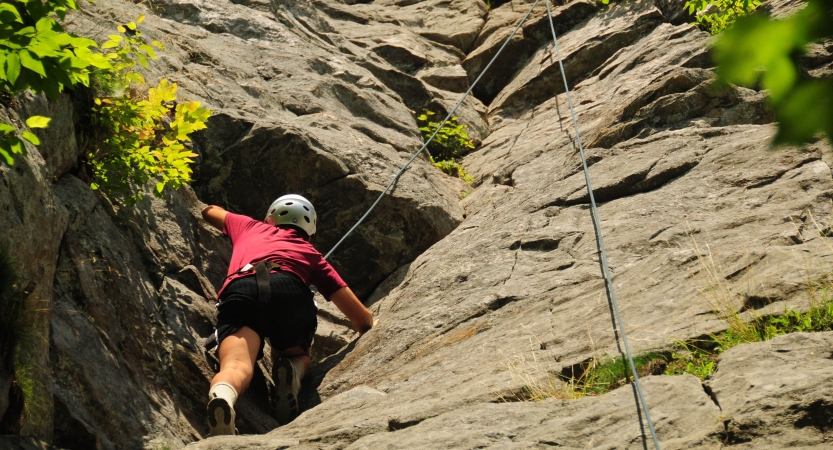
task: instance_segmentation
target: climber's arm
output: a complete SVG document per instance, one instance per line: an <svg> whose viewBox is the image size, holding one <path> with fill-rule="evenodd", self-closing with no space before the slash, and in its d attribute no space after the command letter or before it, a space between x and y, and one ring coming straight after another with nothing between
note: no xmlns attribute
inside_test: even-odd
<svg viewBox="0 0 833 450"><path fill-rule="evenodd" d="M202 215L204 219L208 223L221 231L225 230L224 229L225 219L228 212L219 206L210 205L205 207L202 211Z"/></svg>
<svg viewBox="0 0 833 450"><path fill-rule="evenodd" d="M373 327L378 321L374 322L373 315L371 311L367 309L355 295L350 288L345 286L334 293L329 297L332 302L351 322L355 330L362 335Z"/></svg>

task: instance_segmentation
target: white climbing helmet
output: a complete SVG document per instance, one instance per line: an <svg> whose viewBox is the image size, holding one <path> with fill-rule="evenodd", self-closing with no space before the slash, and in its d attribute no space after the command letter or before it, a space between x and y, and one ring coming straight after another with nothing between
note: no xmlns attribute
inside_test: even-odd
<svg viewBox="0 0 833 450"><path fill-rule="evenodd" d="M294 225L301 228L310 236L314 235L316 231L317 216L313 206L307 199L299 195L292 194L282 196L273 202L269 208L266 219L273 218L273 225Z"/></svg>

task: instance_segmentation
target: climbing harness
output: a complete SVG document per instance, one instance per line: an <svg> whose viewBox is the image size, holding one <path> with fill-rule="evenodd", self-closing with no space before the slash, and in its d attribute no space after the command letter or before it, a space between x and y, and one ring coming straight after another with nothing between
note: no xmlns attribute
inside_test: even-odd
<svg viewBox="0 0 833 450"><path fill-rule="evenodd" d="M227 276L226 278L240 274L254 271L256 280L258 287L258 298L263 303L269 303L271 298L271 291L269 279L269 276L272 270L279 270L282 265L271 261L264 260L253 264L251 263L247 264L233 273Z"/></svg>
<svg viewBox="0 0 833 450"><path fill-rule="evenodd" d="M258 288L258 299L263 304L268 304L271 300L271 290L269 277L272 270L279 270L282 264L264 260L253 264L247 264L226 278L235 275L254 271L256 281ZM204 348L209 351L219 344L218 333L217 329L203 344ZM219 307L219 300L215 307Z"/></svg>
<svg viewBox="0 0 833 450"><path fill-rule="evenodd" d="M606 291L618 325L618 331L621 335L637 394L649 428L656 450L661 450L656 433L633 360L615 294L600 226L600 221L590 179L589 172L581 140L576 117L570 96L570 92L563 63L557 41L550 4L550 0L545 1L553 42L561 72L568 104L576 134L576 141L578 145L591 207L591 217L593 222L597 245L597 249L601 259ZM357 222L330 250L325 256L326 260L335 250L366 218L414 160L425 150L445 124L453 115L501 53L535 8L540 0L536 0L517 26L504 42L498 51L465 93L462 98L440 124L425 143L400 170L367 211Z"/></svg>

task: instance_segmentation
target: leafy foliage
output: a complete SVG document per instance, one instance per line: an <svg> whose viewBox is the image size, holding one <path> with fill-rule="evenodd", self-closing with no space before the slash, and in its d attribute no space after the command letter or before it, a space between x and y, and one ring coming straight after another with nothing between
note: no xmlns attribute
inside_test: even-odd
<svg viewBox="0 0 833 450"><path fill-rule="evenodd" d="M154 41L148 44L142 39L142 34L137 28L137 24L144 22L145 16L139 16L137 20L118 27L119 34L110 35L108 40L101 47L105 57L111 64L112 69L96 71L93 78L93 86L105 96L119 96L124 94L126 89L132 84L141 85L145 84L144 76L135 70L137 64L146 69L149 69L149 60L159 59L155 50L164 50L164 45L158 41Z"/></svg>
<svg viewBox="0 0 833 450"><path fill-rule="evenodd" d="M127 203L132 204L143 196L139 188L155 180L154 194L160 196L166 186L176 189L190 180L190 165L196 155L187 146L190 133L204 128L211 111L194 101L177 103L177 84L162 79L155 88L150 88L145 96L140 96L136 91L146 83L144 77L135 70L139 66L147 68L150 60L158 59L154 49L164 49L163 45L155 41L147 45L136 25L145 19L142 15L135 21L119 27L119 32L102 45L107 60L112 62L113 69L94 73L93 83L104 96L94 99L93 114L94 137L87 158L94 180L92 187L113 194L123 194Z"/></svg>
<svg viewBox="0 0 833 450"><path fill-rule="evenodd" d="M755 15L742 18L716 42L714 50L719 82L753 87L759 84L769 91L769 102L773 106L779 122L774 144L801 144L813 141L818 133L823 132L833 142L833 79L801 79L795 61L796 56L806 51L808 44L824 39L833 38L833 0L808 0L804 8L786 19L778 20Z"/></svg>
<svg viewBox="0 0 833 450"><path fill-rule="evenodd" d="M31 88L36 93L44 93L53 101L66 87L78 84L89 85L91 68L107 69L111 66L107 59L91 50L97 46L94 41L66 33L54 17L64 18L68 9L78 9L74 0L4 0L0 5L0 90L13 96ZM26 155L23 139L39 146L39 139L29 131L25 131L19 136L14 135L14 126L0 122L0 161L13 166L15 154ZM45 128L48 124L48 119L36 115L27 121L28 128Z"/></svg>
<svg viewBox="0 0 833 450"><path fill-rule="evenodd" d="M106 70L111 65L102 55L95 53L90 49L97 46L94 41L64 32L62 26L54 19L53 14L63 19L68 9L78 9L74 0L5 0L0 6L0 87L14 95L31 88L35 92L43 92L53 101L65 87L78 84L89 85L90 66Z"/></svg>
<svg viewBox="0 0 833 450"><path fill-rule="evenodd" d="M436 131L436 135L428 147L429 152L436 160L451 160L455 159L459 156L462 149L474 149L473 140L469 138L467 131L468 125L458 123L456 116L452 116L439 130L440 122L433 122L430 118L436 113L426 110L416 118L421 124L420 129L426 142Z"/></svg>
<svg viewBox="0 0 833 450"><path fill-rule="evenodd" d="M688 9L689 14L694 14L696 19L696 23L706 30L715 35L720 33L732 26L737 19L750 13L756 9L763 1L759 0L687 0L684 7Z"/></svg>
<svg viewBox="0 0 833 450"><path fill-rule="evenodd" d="M463 149L474 149L474 142L468 135L467 131L468 125L458 123L457 117L453 116L440 128L441 122L432 122L431 117L436 113L426 110L416 118L421 124L419 129L426 141L436 134L428 147L432 164L447 174L461 178L467 183L473 182L473 177L467 173L463 166L456 161Z"/></svg>
<svg viewBox="0 0 833 450"><path fill-rule="evenodd" d="M672 354L673 361L667 367L666 374L673 375L689 373L697 376L702 380L709 378L716 369L718 355L733 347L746 343L766 341L782 335L797 332L816 332L833 331L833 286L827 282L818 289L814 289L810 291L812 307L805 313L787 308L781 316L754 316L750 322L740 321L737 312L732 312L727 321L729 327L726 331L710 336L706 342L678 343L678 350Z"/></svg>
<svg viewBox="0 0 833 450"><path fill-rule="evenodd" d="M672 353L672 360L668 365L664 374L671 375L676 375L691 374L703 380L705 380L711 376L716 368L717 360L717 353L702 348L694 344L688 344L684 342L678 342L678 349Z"/></svg>
<svg viewBox="0 0 833 450"><path fill-rule="evenodd" d="M95 189L101 187L105 192L125 194L128 204L142 198L141 192L134 189L135 185L143 186L152 180L156 180L154 195L160 195L166 186L177 188L190 180L191 169L189 165L197 155L184 145L190 140L188 134L204 128L211 111L194 101L176 104L177 85L163 78L156 88L149 89L147 99L136 102L129 96L113 98L97 98L93 109L101 137L88 157L96 182L91 186Z"/></svg>
<svg viewBox="0 0 833 450"><path fill-rule="evenodd" d="M626 358L619 357L600 365L594 361L588 366L587 371L583 376L584 380L584 389L587 395L600 395L629 383L633 380L629 364ZM665 359L663 355L656 353L648 353L648 354L637 356L633 358L635 368L639 376L644 376L653 373L653 368L657 361L661 361L661 367L665 367Z"/></svg>
<svg viewBox="0 0 833 450"><path fill-rule="evenodd" d="M15 128L8 124L0 122L0 159L9 166L12 166L14 162L13 155L16 154L26 155L25 146L23 140L24 139L34 145L39 145L40 141L38 137L30 131L24 131L19 138L14 134ZM26 125L30 128L47 128L51 119L41 116L33 116L26 120Z"/></svg>
<svg viewBox="0 0 833 450"><path fill-rule="evenodd" d="M99 96L93 108L94 143L85 156L93 177L92 188L103 188L107 193L125 193L129 204L142 197L135 187L156 180L154 193L159 196L166 186L177 188L183 183L190 181L190 164L196 155L186 147L190 133L203 128L211 112L196 102L176 103L177 86L164 79L146 94L140 94L138 88L145 85L145 79L137 70L140 66L147 69L150 61L158 58L156 51L165 49L161 42L146 43L137 27L145 17L118 27L119 34L113 34L101 47L101 51L92 51L97 46L94 41L65 33L54 16L63 19L68 9L78 9L74 0L17 0L0 3L0 88L13 96L30 88L36 93L45 93L52 101L67 87L78 85L92 86ZM39 138L29 130L16 135L11 124L0 123L0 160L9 165L14 164L14 154L25 154L24 140L39 146ZM33 116L26 121L29 128L46 128L49 118Z"/></svg>
<svg viewBox="0 0 833 450"><path fill-rule="evenodd" d="M474 179L465 169L462 165L454 160L448 160L436 161L433 156L430 158L432 165L433 165L449 175L458 177L467 183L471 183Z"/></svg>

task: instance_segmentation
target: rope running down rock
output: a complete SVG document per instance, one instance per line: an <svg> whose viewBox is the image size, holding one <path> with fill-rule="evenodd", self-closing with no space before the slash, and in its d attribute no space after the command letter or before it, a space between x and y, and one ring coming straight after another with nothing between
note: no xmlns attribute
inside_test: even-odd
<svg viewBox="0 0 833 450"><path fill-rule="evenodd" d="M632 357L614 290L607 259L599 217L590 179L589 172L582 144L576 117L570 95L570 91L557 41L550 4L550 0L545 0L554 45L564 84L566 96L576 135L576 139L581 157L586 185L591 207L591 211L598 251L601 259L606 290L609 301L613 308L619 328L636 389L656 450L661 450L655 430Z"/></svg>
<svg viewBox="0 0 833 450"><path fill-rule="evenodd" d="M425 143L410 159L401 169L383 191L363 216L345 234L328 252L323 258L328 259L330 256L340 245L368 216L371 212L414 160L421 154L434 139L438 133L470 94L473 89L495 61L518 30L527 19L540 0L535 0L532 6L513 31L508 37L494 56L471 85L460 100L444 119Z"/></svg>
<svg viewBox="0 0 833 450"><path fill-rule="evenodd" d="M597 239L597 247L601 258L606 289L609 300L613 307L626 352L637 393L649 427L655 448L660 449L655 430L639 380L630 350L616 299L608 265L599 218L580 135L563 64L557 42L549 0L545 0L554 44L558 59L569 107L571 114L582 161L586 184L590 200L594 229ZM434 139L438 133L470 94L479 81L488 70L523 24L537 5L540 0L535 0L532 6L487 65L465 93L461 99L448 114L424 144L399 171L367 211L324 256L328 259L340 245L368 216L410 165L427 147Z"/></svg>

